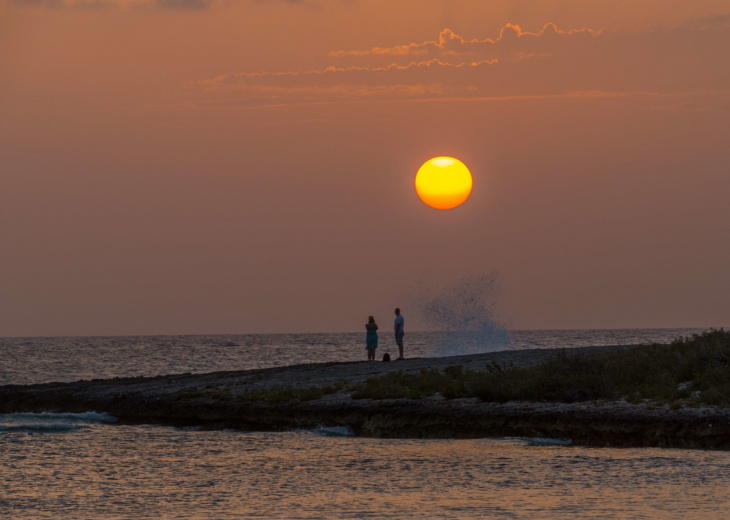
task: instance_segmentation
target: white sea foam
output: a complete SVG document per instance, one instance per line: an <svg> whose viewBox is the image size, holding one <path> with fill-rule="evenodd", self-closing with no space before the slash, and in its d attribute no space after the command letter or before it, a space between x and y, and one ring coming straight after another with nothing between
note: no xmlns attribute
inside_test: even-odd
<svg viewBox="0 0 730 520"><path fill-rule="evenodd" d="M0 432L56 432L82 429L101 424L115 423L118 419L105 413L90 412L81 413L26 413L0 414Z"/></svg>
<svg viewBox="0 0 730 520"><path fill-rule="evenodd" d="M342 426L337 426L329 427L323 426L319 426L313 430L317 434L330 437L354 437L354 431L350 427Z"/></svg>
<svg viewBox="0 0 730 520"><path fill-rule="evenodd" d="M523 441L527 444L531 446L572 446L572 440L568 439L561 439L545 438L536 437L532 438L524 438Z"/></svg>

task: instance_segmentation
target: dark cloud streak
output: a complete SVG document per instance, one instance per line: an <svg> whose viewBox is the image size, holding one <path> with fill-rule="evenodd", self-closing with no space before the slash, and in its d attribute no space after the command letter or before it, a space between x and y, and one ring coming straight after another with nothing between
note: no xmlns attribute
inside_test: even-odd
<svg viewBox="0 0 730 520"><path fill-rule="evenodd" d="M9 0L14 4L21 7L55 10L101 10L120 7L129 7L144 10L190 11L203 11L209 9L217 0L141 0L137 1L107 0ZM306 4L305 0L246 0L250 2L274 4L272 3L299 5Z"/></svg>
<svg viewBox="0 0 730 520"><path fill-rule="evenodd" d="M160 9L171 10L181 10L196 11L205 10L209 8L213 0L154 0L154 6Z"/></svg>
<svg viewBox="0 0 730 520"><path fill-rule="evenodd" d="M83 11L104 10L116 7L118 5L113 2L105 2L101 0L81 0L71 3L66 3L62 0L10 0L14 4L23 7L31 7L55 10L81 10Z"/></svg>

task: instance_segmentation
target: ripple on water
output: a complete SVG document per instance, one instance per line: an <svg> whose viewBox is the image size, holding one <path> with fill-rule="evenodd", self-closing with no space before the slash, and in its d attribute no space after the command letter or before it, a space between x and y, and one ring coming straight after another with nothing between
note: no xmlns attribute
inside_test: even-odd
<svg viewBox="0 0 730 520"><path fill-rule="evenodd" d="M325 333L319 334L284 334L250 335L80 337L36 338L0 338L0 384L27 384L58 381L65 382L84 379L159 375L190 372L194 373L265 368L312 362L347 361L362 360L365 356L363 333ZM594 345L614 345L656 341L669 341L680 335L688 335L701 329L612 329L614 330L511 331L507 342L499 341L481 345L476 349L485 352L507 349L574 347ZM442 333L425 332L406 332L406 353L408 357L434 357L455 354L447 347L452 341ZM390 335L382 333L379 352L393 352Z"/></svg>
<svg viewBox="0 0 730 520"><path fill-rule="evenodd" d="M647 449L595 449L537 444L527 439L475 440L389 440L332 436L321 430L280 433L259 433L110 425L100 421L64 433L15 431L0 432L0 465L3 469L0 517L33 520L43 518L185 518L432 518L581 518L720 519L730 505L730 453Z"/></svg>

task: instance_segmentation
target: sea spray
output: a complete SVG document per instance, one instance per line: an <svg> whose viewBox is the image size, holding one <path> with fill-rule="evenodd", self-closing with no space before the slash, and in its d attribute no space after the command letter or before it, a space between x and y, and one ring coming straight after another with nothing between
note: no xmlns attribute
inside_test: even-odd
<svg viewBox="0 0 730 520"><path fill-rule="evenodd" d="M479 353L497 350L509 341L509 334L498 322L495 312L498 290L498 273L494 271L486 275L466 277L454 283L446 285L435 291L424 282L410 292L408 302L417 315L422 325L431 330L439 331L440 337L438 355L455 355Z"/></svg>

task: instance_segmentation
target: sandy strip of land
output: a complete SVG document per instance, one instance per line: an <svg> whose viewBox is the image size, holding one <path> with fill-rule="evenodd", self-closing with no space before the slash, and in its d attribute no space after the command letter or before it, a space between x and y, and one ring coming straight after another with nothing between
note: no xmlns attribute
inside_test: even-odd
<svg viewBox="0 0 730 520"><path fill-rule="evenodd" d="M475 399L446 400L439 396L425 399L351 400L348 389L367 379L394 371L417 372L424 368L442 370L449 366L460 365L466 369L482 370L489 364L528 366L555 356L562 349L530 349L450 357L381 362L317 363L257 370L84 381L21 386L13 385L0 386L0 413L43 412L105 412L120 418L121 422L178 425L202 425L207 427L273 431L322 426L346 426L358 435L386 437L429 437L452 438L503 436L549 437L567 439L579 444L621 446L655 446L730 449L730 411L713 407L675 409L624 403L485 403ZM237 396L250 392L286 387L297 388L339 385L343 390L312 401L294 401L272 404L239 400ZM595 352L627 348L618 346L569 349L569 355L585 355Z"/></svg>
<svg viewBox="0 0 730 520"><path fill-rule="evenodd" d="M36 394L48 397L57 392L61 395L74 394L77 398L100 399L122 393L140 393L152 398L167 398L187 389L210 390L228 388L235 394L251 390L255 391L288 386L296 387L323 386L341 383L353 386L369 378L383 375L390 372L416 373L423 369L433 369L442 370L449 366L460 365L465 369L484 370L487 365L493 363L506 366L527 366L536 364L555 356L561 349L527 349L494 352L479 354L433 358L418 358L387 362L377 361L312 363L264 369L217 372L202 374L181 374L150 377L116 378L104 380L88 380L71 383L53 383L17 386L12 385L0 386L0 398L9 396L9 392L19 392L29 397ZM574 348L569 351L576 355L625 348L620 346ZM0 411L8 409L8 405L0 400Z"/></svg>

